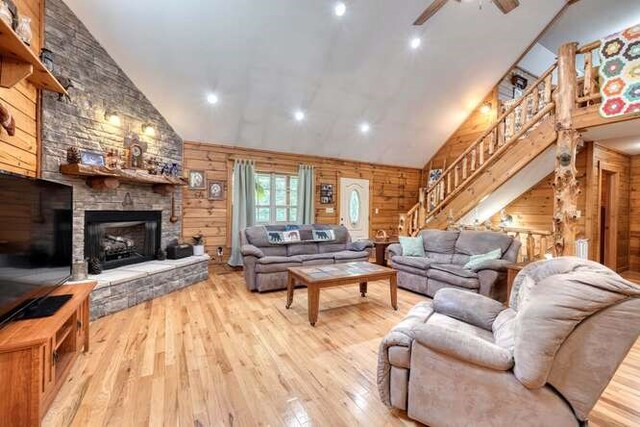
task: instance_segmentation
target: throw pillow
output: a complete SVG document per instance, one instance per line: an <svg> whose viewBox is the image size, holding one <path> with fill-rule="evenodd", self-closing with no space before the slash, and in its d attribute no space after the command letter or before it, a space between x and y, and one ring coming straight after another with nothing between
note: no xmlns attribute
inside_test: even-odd
<svg viewBox="0 0 640 427"><path fill-rule="evenodd" d="M464 267L466 269L472 269L485 261L490 260L494 260L501 259L502 255L502 251L499 248L484 254L476 255L472 255L469 260Z"/></svg>
<svg viewBox="0 0 640 427"><path fill-rule="evenodd" d="M427 257L424 249L424 243L421 235L416 237L399 237L401 248L402 246L402 255L404 256Z"/></svg>
<svg viewBox="0 0 640 427"><path fill-rule="evenodd" d="M273 231L268 231L267 234L268 240L270 244L281 244L285 243L284 240L283 232Z"/></svg>
<svg viewBox="0 0 640 427"><path fill-rule="evenodd" d="M295 230L291 231L286 231L282 233L284 242L289 243L296 243L301 241L300 236L300 234L298 230Z"/></svg>
<svg viewBox="0 0 640 427"><path fill-rule="evenodd" d="M328 230L315 230L315 229L312 231L313 235L313 240L316 241L320 242L331 241L335 240L335 235L334 230L326 229Z"/></svg>

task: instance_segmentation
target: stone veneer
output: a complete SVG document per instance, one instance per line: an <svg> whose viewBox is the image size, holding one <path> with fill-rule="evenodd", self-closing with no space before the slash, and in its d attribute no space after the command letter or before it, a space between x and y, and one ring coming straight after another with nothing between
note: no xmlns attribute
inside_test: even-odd
<svg viewBox="0 0 640 427"><path fill-rule="evenodd" d="M59 165L66 163L66 152L69 146L103 153L112 149L124 150L124 137L130 133L139 134L148 147L147 153L159 157L162 162L177 163L182 173L182 140L62 0L46 0L45 5L45 46L55 54L55 75L70 79L73 85L69 90L70 100L61 98L56 94L44 92L42 102L42 177L74 186L73 257L75 261L84 259L84 223L86 210L162 210L162 247L181 234L181 221L170 223L171 198L154 193L151 186L123 184L115 190L95 191L86 186L85 180L59 174ZM207 279L208 257L192 257L182 260L153 261L110 270L92 278L99 281L91 299L91 317L96 318L115 312L197 282ZM121 125L116 127L105 120L105 111L116 111L120 115ZM142 136L142 124L151 124L155 130L155 137ZM181 216L182 189L175 192L176 212ZM128 193L134 206L127 206L123 203Z"/></svg>
<svg viewBox="0 0 640 427"><path fill-rule="evenodd" d="M112 148L123 150L124 136L129 132L141 134L142 124L151 124L155 129L155 137L140 136L148 145L148 152L167 162L182 164L182 140L160 114L131 81L62 0L47 0L45 4L45 46L55 54L55 75L71 79L73 86L69 91L71 100L60 100L57 94L44 92L42 107L42 177L74 185L74 222L73 255L75 261L84 259L84 210L162 210L162 244L163 248L171 239L181 236L181 222L171 223L169 219L171 212L171 197L154 193L149 185L122 184L118 189L97 191L87 187L84 180L59 174L59 165L66 162L66 149L71 146L92 151L105 152ZM105 110L118 112L121 118L121 126L113 126L105 120ZM182 190L175 192L177 213L181 210ZM122 206L128 192L134 206Z"/></svg>
<svg viewBox="0 0 640 427"><path fill-rule="evenodd" d="M117 312L154 298L207 279L208 273L209 255L193 256L177 260L151 261L109 270L99 275L90 275L89 279L99 282L91 295L90 316L92 320L110 314Z"/></svg>

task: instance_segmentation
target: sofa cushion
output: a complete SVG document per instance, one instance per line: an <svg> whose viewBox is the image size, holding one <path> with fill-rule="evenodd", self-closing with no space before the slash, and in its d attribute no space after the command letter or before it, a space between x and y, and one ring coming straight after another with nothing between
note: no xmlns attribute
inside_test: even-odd
<svg viewBox="0 0 640 427"><path fill-rule="evenodd" d="M256 263L255 268L256 273L269 273L282 272L286 271L290 267L298 267L302 266L302 260L300 256L290 257L267 256L259 259Z"/></svg>
<svg viewBox="0 0 640 427"><path fill-rule="evenodd" d="M504 233L487 231L462 231L455 245L455 252L470 255L477 255L489 252L499 248L503 255L508 249L513 241L512 237Z"/></svg>
<svg viewBox="0 0 640 427"><path fill-rule="evenodd" d="M334 262L333 254L308 254L306 255L301 255L298 257L302 259L303 265L316 265L333 264Z"/></svg>
<svg viewBox="0 0 640 427"><path fill-rule="evenodd" d="M315 243L300 243L296 244L292 244L287 246L287 255L290 256L305 255L314 254L318 254L319 250L318 249L318 245Z"/></svg>
<svg viewBox="0 0 640 427"><path fill-rule="evenodd" d="M461 232L455 231L429 230L425 230L420 233L424 242L424 248L426 252L433 252L443 254L451 254L455 253L456 242Z"/></svg>
<svg viewBox="0 0 640 427"><path fill-rule="evenodd" d="M453 265L444 265L432 264L431 268L428 270L427 275L430 279L434 279L438 281L448 283L456 286L474 290L479 288L480 284L477 274L468 270L464 270L461 266Z"/></svg>
<svg viewBox="0 0 640 427"><path fill-rule="evenodd" d="M427 258L420 257L404 256L394 256L392 259L392 263L403 265L419 269L424 270L428 269L433 262L433 261Z"/></svg>
<svg viewBox="0 0 640 427"><path fill-rule="evenodd" d="M346 243L338 243L332 242L334 243L318 243L319 254L320 253L333 253L342 251L346 249Z"/></svg>
<svg viewBox="0 0 640 427"><path fill-rule="evenodd" d="M271 246L265 246L259 247L266 256L279 256L286 257L287 255L287 246L283 245L275 245Z"/></svg>
<svg viewBox="0 0 640 427"><path fill-rule="evenodd" d="M435 263L431 265L431 268L442 271L447 272L460 277L467 278L476 278L478 277L477 273L467 269L461 266L453 264L437 264Z"/></svg>
<svg viewBox="0 0 640 427"><path fill-rule="evenodd" d="M391 265L392 267L400 272L404 272L412 274L417 276L421 276L425 278L427 277L427 273L428 269L418 268L412 267L407 265L395 263L392 259Z"/></svg>
<svg viewBox="0 0 640 427"><path fill-rule="evenodd" d="M427 252L426 255L433 263L444 264L449 264L453 263L453 257L456 255L448 254L443 254L435 252Z"/></svg>
<svg viewBox="0 0 640 427"><path fill-rule="evenodd" d="M356 261L358 260L367 259L370 254L366 251L341 251L333 254L335 261L343 261L352 260Z"/></svg>

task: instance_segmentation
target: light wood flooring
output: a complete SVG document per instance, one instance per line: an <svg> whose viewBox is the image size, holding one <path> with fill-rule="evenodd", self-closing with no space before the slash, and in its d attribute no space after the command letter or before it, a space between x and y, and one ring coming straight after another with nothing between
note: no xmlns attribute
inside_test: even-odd
<svg viewBox="0 0 640 427"><path fill-rule="evenodd" d="M308 324L306 290L297 291L291 310L285 310L285 291L257 294L246 291L241 272L221 275L213 275L207 281L93 322L91 332L91 351L79 359L43 422L43 426L138 426L297 425L350 426L414 425L401 412L388 410L379 400L375 381L378 346L381 338L410 308L424 297L399 289L399 312L390 308L388 284L381 282L370 283L368 298L360 298L357 285L322 291L319 319L315 329ZM594 426L640 425L640 342L636 344L590 416Z"/></svg>

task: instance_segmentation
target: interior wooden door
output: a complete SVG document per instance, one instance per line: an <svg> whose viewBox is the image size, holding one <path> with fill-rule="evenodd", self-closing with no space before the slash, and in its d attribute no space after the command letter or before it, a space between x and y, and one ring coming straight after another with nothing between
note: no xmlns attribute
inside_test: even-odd
<svg viewBox="0 0 640 427"><path fill-rule="evenodd" d="M618 179L618 174L607 170L602 169L600 177L600 215L599 228L600 262L611 269L616 270L617 266L617 233L618 197L617 193Z"/></svg>
<svg viewBox="0 0 640 427"><path fill-rule="evenodd" d="M369 238L369 200L370 196L369 187L369 180L365 179L345 178L340 178L340 224L344 225L349 231L353 240Z"/></svg>

